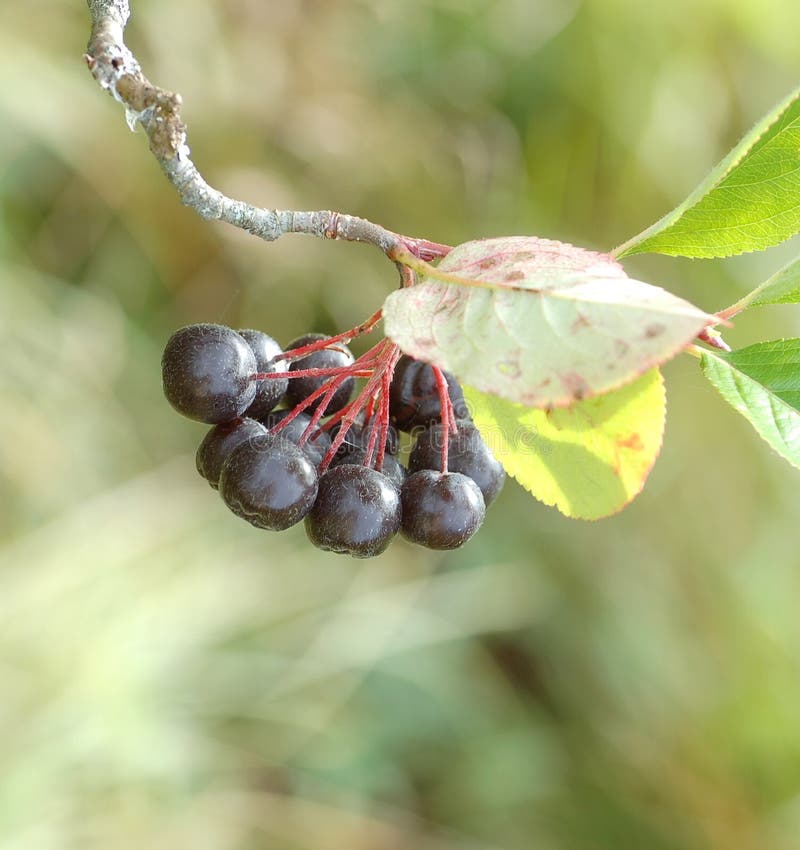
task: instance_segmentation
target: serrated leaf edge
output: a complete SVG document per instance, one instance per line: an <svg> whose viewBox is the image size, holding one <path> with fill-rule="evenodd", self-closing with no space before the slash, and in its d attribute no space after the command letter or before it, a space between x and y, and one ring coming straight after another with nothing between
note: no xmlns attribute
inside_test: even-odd
<svg viewBox="0 0 800 850"><path fill-rule="evenodd" d="M627 240L609 252L612 257L618 259L640 253L646 253L650 250L646 246L647 241L666 230L697 205L720 185L731 172L764 137L773 126L778 123L785 112L800 95L799 86L748 130L737 145L710 170L708 174L681 203L643 231ZM691 253L692 257L700 259L712 259L739 255L765 249L751 248L746 250L717 252L712 250L702 253ZM674 256L690 256L679 251L658 251L658 253ZM720 172L712 184L706 182L718 169Z"/></svg>
<svg viewBox="0 0 800 850"><path fill-rule="evenodd" d="M778 397L762 383L743 372L726 358L704 349L700 359L700 367L705 377L727 404L746 419L755 432L769 447L773 452L794 467L800 469L800 462L796 462L778 449L765 437L748 416L749 408L742 397L738 378L741 377L763 389L769 399L772 424L775 428L776 433L780 434L774 412L776 408L798 418L800 423L800 411ZM705 363L712 358L725 364L732 371L737 393L741 400L741 404L737 405L729 401L706 372Z"/></svg>

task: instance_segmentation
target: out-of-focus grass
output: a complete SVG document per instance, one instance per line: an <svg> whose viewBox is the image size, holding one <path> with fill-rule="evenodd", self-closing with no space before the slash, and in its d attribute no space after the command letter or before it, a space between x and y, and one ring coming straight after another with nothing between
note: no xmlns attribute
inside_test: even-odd
<svg viewBox="0 0 800 850"><path fill-rule="evenodd" d="M0 847L21 850L160 848L351 850L502 848L506 850L795 850L800 832L800 574L797 555L798 479L705 384L692 361L667 366L670 411L664 451L643 495L621 516L596 524L569 523L509 484L477 538L460 552L437 555L399 542L382 558L363 563L317 553L298 529L268 536L234 519L192 468L202 428L175 417L159 394L159 351L173 328L198 319L261 327L284 342L305 330L347 327L364 317L396 283L393 269L371 249L291 237L269 246L184 211L116 105L98 90L80 61L89 21L81 1L0 5ZM182 92L195 160L214 184L257 204L355 212L407 233L452 243L486 234L531 233L607 249L646 226L680 199L756 118L796 84L799 10L793 2L508 0L278 3L138 0L128 36L152 80ZM731 302L797 251L796 245L715 264L639 257L628 268L713 310ZM747 315L726 335L735 345L800 331L797 313L784 307Z"/></svg>

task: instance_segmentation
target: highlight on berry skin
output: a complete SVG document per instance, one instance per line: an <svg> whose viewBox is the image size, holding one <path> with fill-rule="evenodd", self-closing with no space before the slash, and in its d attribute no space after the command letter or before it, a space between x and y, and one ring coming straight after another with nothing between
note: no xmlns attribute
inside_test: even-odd
<svg viewBox="0 0 800 850"><path fill-rule="evenodd" d="M255 354L244 338L231 328L209 323L191 325L176 331L168 341L162 357L162 372L163 390L167 399L178 412L192 419L211 424L230 422L242 415L255 398L257 386L251 379L256 370Z"/></svg>
<svg viewBox="0 0 800 850"><path fill-rule="evenodd" d="M470 419L460 385L452 374L403 354L389 339L382 339L360 356L354 356L346 343L376 326L378 313L367 322L335 337L317 333L303 334L283 348L269 334L253 329L236 330L214 323L193 324L177 330L166 343L162 359L163 392L171 406L186 417L211 425L196 452L196 468L232 513L261 530L282 531L303 521L310 543L323 550L359 558L373 557L385 551L396 537L434 550L458 549L478 531L488 507L501 491L506 475Z"/></svg>

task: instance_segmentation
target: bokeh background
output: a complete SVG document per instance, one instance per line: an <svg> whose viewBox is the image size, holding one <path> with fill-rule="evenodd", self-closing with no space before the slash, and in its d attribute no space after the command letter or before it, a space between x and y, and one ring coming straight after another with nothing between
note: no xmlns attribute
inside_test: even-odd
<svg viewBox="0 0 800 850"><path fill-rule="evenodd" d="M393 268L372 248L293 237L268 245L184 210L117 104L98 89L81 61L90 25L82 0L0 4L0 843L3 850L341 850L794 850L800 846L800 480L705 383L694 360L680 357L665 368L670 406L663 452L641 497L619 516L596 523L568 521L509 482L478 536L461 551L439 555L398 541L382 558L363 563L313 550L299 528L270 536L235 519L194 471L194 451L204 429L173 414L160 394L159 351L174 328L199 320L262 328L284 343L302 331L344 329L365 317L396 284ZM404 233L453 244L480 236L534 234L607 250L644 228L679 201L755 120L798 83L800 7L794 0L275 0L136 0L127 36L151 80L183 94L194 159L211 183L257 205L355 212ZM716 311L736 299L799 252L796 243L724 262L642 257L625 261L628 271ZM748 313L725 336L735 345L800 333L800 314L790 306Z"/></svg>

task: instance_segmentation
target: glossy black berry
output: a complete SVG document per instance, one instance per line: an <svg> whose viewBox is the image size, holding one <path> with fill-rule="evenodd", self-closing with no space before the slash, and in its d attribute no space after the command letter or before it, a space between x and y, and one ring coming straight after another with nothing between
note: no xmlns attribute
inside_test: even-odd
<svg viewBox="0 0 800 850"><path fill-rule="evenodd" d="M316 467L320 463L330 447L331 441L329 434L316 426L309 435L308 439L300 447ZM291 421L276 433L293 443L297 445L303 434L311 421L311 417L304 413L297 413ZM280 422L288 416L293 411L285 410L280 410L270 413L260 421L271 431Z"/></svg>
<svg viewBox="0 0 800 850"><path fill-rule="evenodd" d="M199 473L206 479L213 488L217 489L222 466L229 455L234 449L254 436L268 434L265 426L251 418L243 418L230 423L223 423L215 426L208 432L198 448L196 455L196 466Z"/></svg>
<svg viewBox="0 0 800 850"><path fill-rule="evenodd" d="M337 453L331 465L336 466L346 464L367 466L375 468L376 455L374 451L367 459L367 448L352 448L345 454L341 455ZM394 455L384 454L382 467L379 471L386 475L399 490L402 486L406 477L406 470Z"/></svg>
<svg viewBox="0 0 800 850"><path fill-rule="evenodd" d="M290 371L317 369L343 368L353 364L354 358L348 347L341 342L333 344L332 348L314 352L290 363ZM309 377L291 378L286 392L287 401L290 407L296 406L324 384L331 380L331 375L320 377ZM326 414L331 414L343 408L350 400L355 384L354 378L347 377L333 395L325 410ZM287 350L301 347L327 338L325 334L311 333L295 339L287 346ZM318 405L317 401L305 408L305 412L312 412Z"/></svg>
<svg viewBox="0 0 800 850"><path fill-rule="evenodd" d="M320 549L360 557L372 557L384 551L400 527L401 517L400 497L398 491L385 475L363 466L344 464L329 468L320 478L318 495L313 507L306 517L305 526L310 541Z"/></svg>
<svg viewBox="0 0 800 850"><path fill-rule="evenodd" d="M402 534L409 540L432 549L445 550L458 548L470 539L481 525L485 515L485 503L481 492L476 483L469 477L455 472L443 473L428 469L418 471L408 476L401 492L402 514Z"/></svg>
<svg viewBox="0 0 800 850"><path fill-rule="evenodd" d="M461 473L473 479L482 492L486 506L490 505L502 489L505 479L505 473L501 465L484 442L473 423L466 421L459 421L457 433L449 435L448 452L448 471ZM440 422L419 433L409 458L409 472L414 472L424 469L441 471L441 451L445 434Z"/></svg>
<svg viewBox="0 0 800 850"><path fill-rule="evenodd" d="M317 476L315 468L304 453L291 442L279 436L267 434L254 437L232 451L223 465L219 481L219 491L226 504L234 513L257 527L272 530L283 530L300 521L312 507L317 494Z"/></svg>
<svg viewBox="0 0 800 850"><path fill-rule="evenodd" d="M407 431L425 427L441 419L441 403L433 369L429 364L403 354L397 364L390 387L390 413L393 421L400 430ZM468 412L461 387L450 373L444 372L456 419L468 419Z"/></svg>
<svg viewBox="0 0 800 850"><path fill-rule="evenodd" d="M167 399L176 410L189 418L212 424L232 421L240 416L254 400L257 384L251 379L256 370L255 355L243 337L230 328L215 324L195 324L177 330L167 342L162 358L162 372L163 390Z"/></svg>
<svg viewBox="0 0 800 850"><path fill-rule="evenodd" d="M274 358L282 353L280 346L272 337L258 330L247 329L237 331L246 341L255 355L257 372L262 373L283 373L288 371L288 364L281 360L271 362ZM246 411L246 416L257 419L265 416L277 406L283 398L288 385L288 378L270 378L258 381L255 397Z"/></svg>

